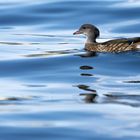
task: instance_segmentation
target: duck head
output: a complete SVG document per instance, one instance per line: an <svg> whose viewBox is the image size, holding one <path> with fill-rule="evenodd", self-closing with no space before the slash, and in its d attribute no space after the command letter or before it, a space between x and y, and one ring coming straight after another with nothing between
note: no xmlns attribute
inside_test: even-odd
<svg viewBox="0 0 140 140"><path fill-rule="evenodd" d="M73 33L73 35L82 34L84 34L87 38L86 44L87 43L95 43L96 42L96 38L99 37L100 31L99 33L99 29L95 26L91 24L83 24L79 29L79 30Z"/></svg>

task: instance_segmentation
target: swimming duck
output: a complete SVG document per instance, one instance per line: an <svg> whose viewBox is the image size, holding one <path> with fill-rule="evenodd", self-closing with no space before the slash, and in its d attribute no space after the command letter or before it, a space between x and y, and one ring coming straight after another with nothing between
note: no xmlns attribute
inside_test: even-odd
<svg viewBox="0 0 140 140"><path fill-rule="evenodd" d="M79 34L83 34L88 37L87 38L85 45L85 50L93 52L113 52L117 53L121 52L134 50L138 50L138 47L140 47L140 37L129 38L117 39L112 40L101 43L96 42L97 37L99 37L100 33L99 29L95 26L91 24L83 24L79 29L79 30L73 33L74 35Z"/></svg>

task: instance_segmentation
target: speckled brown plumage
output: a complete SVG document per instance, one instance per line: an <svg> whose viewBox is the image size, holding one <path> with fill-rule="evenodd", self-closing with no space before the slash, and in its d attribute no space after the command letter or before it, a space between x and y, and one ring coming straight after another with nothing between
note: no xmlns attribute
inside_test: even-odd
<svg viewBox="0 0 140 140"><path fill-rule="evenodd" d="M108 41L101 43L97 43L96 40L98 36L99 38L100 33L99 29L95 26L90 24L83 24L79 29L79 30L74 33L74 35L77 34L83 34L87 36L87 40L85 44L85 50L95 52L113 52L117 53L127 51L137 50L139 45L139 49L140 47L140 37L129 38L121 39L117 39Z"/></svg>
<svg viewBox="0 0 140 140"><path fill-rule="evenodd" d="M137 45L140 45L140 37L138 38L134 38L124 39L120 39L112 40L102 43L86 43L85 46L85 50L97 52L115 52L115 53L127 51L133 50L137 50Z"/></svg>

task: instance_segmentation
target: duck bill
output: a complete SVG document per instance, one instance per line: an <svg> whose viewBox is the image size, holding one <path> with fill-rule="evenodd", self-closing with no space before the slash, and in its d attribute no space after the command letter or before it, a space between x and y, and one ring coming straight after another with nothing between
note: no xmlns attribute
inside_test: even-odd
<svg viewBox="0 0 140 140"><path fill-rule="evenodd" d="M79 31L74 32L73 35L82 34L82 32L78 30Z"/></svg>

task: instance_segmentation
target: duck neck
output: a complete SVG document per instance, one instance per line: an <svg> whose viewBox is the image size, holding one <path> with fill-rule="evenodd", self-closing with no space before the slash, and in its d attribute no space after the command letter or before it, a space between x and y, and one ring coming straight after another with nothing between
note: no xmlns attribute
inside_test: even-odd
<svg viewBox="0 0 140 140"><path fill-rule="evenodd" d="M96 38L94 34L92 34L88 36L87 37L86 43L91 44L96 43Z"/></svg>

